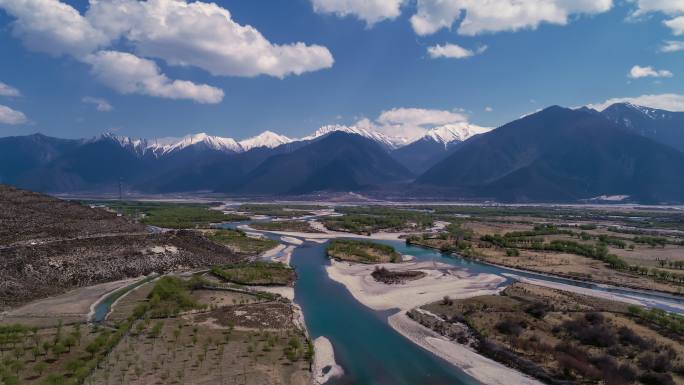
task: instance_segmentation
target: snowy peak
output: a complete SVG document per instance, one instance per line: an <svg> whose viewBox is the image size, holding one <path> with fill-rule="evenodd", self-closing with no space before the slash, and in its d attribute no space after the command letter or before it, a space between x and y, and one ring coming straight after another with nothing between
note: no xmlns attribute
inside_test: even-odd
<svg viewBox="0 0 684 385"><path fill-rule="evenodd" d="M92 142L105 141L111 141L117 144L123 148L127 150L132 152L138 156L143 156L149 148L148 142L146 139L136 138L132 138L124 136L118 136L112 133L106 133L92 139Z"/></svg>
<svg viewBox="0 0 684 385"><path fill-rule="evenodd" d="M266 131L256 136L243 140L239 142L232 138L213 136L203 133L188 135L181 138L164 138L148 140L146 139L134 139L122 136L116 136L112 134L104 134L92 140L110 140L118 144L123 148L131 151L140 156L142 156L149 152L153 153L156 157L167 155L188 148L193 147L230 153L239 153L247 151L251 149L261 147L274 148L283 144L292 142L293 140L285 136L270 131Z"/></svg>
<svg viewBox="0 0 684 385"><path fill-rule="evenodd" d="M603 114L609 117L619 115L623 115L627 113L635 113L639 116L647 119L656 120L670 118L673 112L637 105L630 103L617 103L611 105L602 111Z"/></svg>
<svg viewBox="0 0 684 385"><path fill-rule="evenodd" d="M312 134L306 137L302 138L302 140L311 140L316 139L334 132L343 132L362 136L372 140L384 146L389 149L395 149L407 143L403 140L399 140L391 138L383 134L362 128L361 127L340 125L327 125L321 127Z"/></svg>
<svg viewBox="0 0 684 385"><path fill-rule="evenodd" d="M321 127L312 134L300 139L292 139L286 136L270 131L266 131L256 136L238 141L228 137L213 136L203 133L188 135L181 138L137 139L123 136L119 136L109 133L102 135L92 140L109 140L140 157L150 153L157 157L163 156L192 147L229 153L241 153L256 148L275 148L281 145L298 141L304 141L317 139L334 132L342 132L362 136L379 144L388 150L394 150L414 142L404 137L391 137L377 131L357 126L333 125L327 125ZM422 139L435 141L446 146L455 141L463 141L474 135L489 131L489 129L465 123L456 123L435 128L429 131Z"/></svg>
<svg viewBox="0 0 684 385"><path fill-rule="evenodd" d="M166 154L184 149L192 146L201 145L212 150L230 152L242 152L241 146L234 139L208 135L205 133L201 133L197 134L184 136L179 142L168 145L161 146L161 153Z"/></svg>
<svg viewBox="0 0 684 385"><path fill-rule="evenodd" d="M423 139L433 141L442 144L446 147L453 142L461 142L479 134L486 133L492 129L478 126L464 122L459 123L449 124L431 129L423 137Z"/></svg>
<svg viewBox="0 0 684 385"><path fill-rule="evenodd" d="M278 134L271 131L266 131L258 135L241 141L239 143L243 151L248 151L254 148L264 147L269 148L274 148L287 143L291 143L293 140L283 135Z"/></svg>

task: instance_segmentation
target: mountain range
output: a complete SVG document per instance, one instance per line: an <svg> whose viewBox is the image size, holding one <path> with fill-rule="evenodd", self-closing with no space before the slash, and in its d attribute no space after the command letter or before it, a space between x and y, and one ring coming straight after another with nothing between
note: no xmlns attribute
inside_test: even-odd
<svg viewBox="0 0 684 385"><path fill-rule="evenodd" d="M302 139L293 139L268 131L252 138L241 140L198 134L177 139L145 140L107 134L94 138L73 140L53 138L39 134L0 138L0 182L44 192L116 192L120 183L128 190L146 193L194 192L202 191L240 195L297 195L318 192L388 192L418 198L491 200L510 202L566 202L591 200L600 197L620 197L626 201L653 203L684 203L684 114L621 103L599 111L587 108L572 109L553 106L492 130L464 123L437 127L413 142L388 136L374 130L337 125L325 126Z"/></svg>

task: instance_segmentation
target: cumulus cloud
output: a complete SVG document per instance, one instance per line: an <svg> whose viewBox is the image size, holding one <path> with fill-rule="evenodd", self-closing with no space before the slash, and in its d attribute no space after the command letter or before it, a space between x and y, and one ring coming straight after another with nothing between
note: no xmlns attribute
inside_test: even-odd
<svg viewBox="0 0 684 385"><path fill-rule="evenodd" d="M21 96L21 92L17 89L13 87L2 82L0 82L0 96L11 97L17 97Z"/></svg>
<svg viewBox="0 0 684 385"><path fill-rule="evenodd" d="M637 4L637 6L632 16L636 18L651 13L661 13L674 18L664 21L664 24L671 29L674 35L679 36L684 34L684 1L680 0L631 0Z"/></svg>
<svg viewBox="0 0 684 385"><path fill-rule="evenodd" d="M680 13L684 13L684 2L680 0L633 0L631 1L636 2L637 6L634 16L640 16L652 12L660 12L664 13L668 15L675 15Z"/></svg>
<svg viewBox="0 0 684 385"><path fill-rule="evenodd" d="M471 50L452 43L448 43L443 45L438 45L432 46L427 49L428 53L431 58L451 58L460 59L470 57L482 53L487 50L487 46L482 46L475 50Z"/></svg>
<svg viewBox="0 0 684 385"><path fill-rule="evenodd" d="M488 112L492 112L494 111L492 107L488 106L486 108L485 106L485 111Z"/></svg>
<svg viewBox="0 0 684 385"><path fill-rule="evenodd" d="M108 112L113 110L113 107L106 99L88 96L82 98L82 102L87 104L91 104L94 105L97 110L97 111L104 112Z"/></svg>
<svg viewBox="0 0 684 385"><path fill-rule="evenodd" d="M666 41L664 45L660 48L660 51L663 52L667 53L676 52L684 50L684 41Z"/></svg>
<svg viewBox="0 0 684 385"><path fill-rule="evenodd" d="M0 105L0 124L15 125L26 124L28 120L25 114L19 111L13 109L4 105Z"/></svg>
<svg viewBox="0 0 684 385"><path fill-rule="evenodd" d="M174 99L187 99L202 103L219 103L224 95L223 90L213 87L182 80L172 80L162 73L154 62L128 53L115 51L100 51L85 58L86 62L92 66L91 72L102 83L123 94L139 94Z"/></svg>
<svg viewBox="0 0 684 385"><path fill-rule="evenodd" d="M247 76L268 75L281 78L292 74L299 75L303 73L332 67L334 61L332 55L327 48L317 45L308 45L302 42L280 45L271 43L254 27L233 22L230 12L216 4L198 1L189 3L183 0L115 0L101 1L92 1L85 18L113 39L122 37L132 44L139 55L161 59L171 65L200 67L214 75L237 76Z"/></svg>
<svg viewBox="0 0 684 385"><path fill-rule="evenodd" d="M451 123L467 121L467 117L460 113L444 110L431 109L413 108L392 108L394 109L383 111L378 117L377 121L382 124L396 124L423 125L441 125Z"/></svg>
<svg viewBox="0 0 684 385"><path fill-rule="evenodd" d="M667 27L671 29L673 34L676 36L680 36L684 34L684 16L680 16L670 20L666 20L664 23Z"/></svg>
<svg viewBox="0 0 684 385"><path fill-rule="evenodd" d="M634 65L631 69L628 75L629 78L635 79L647 77L664 78L668 78L673 76L673 73L667 70L657 70L650 66L642 67L638 65Z"/></svg>
<svg viewBox="0 0 684 385"><path fill-rule="evenodd" d="M35 51L44 52L55 56L68 55L79 57L89 53L98 48L109 43L108 37L101 31L95 28L73 7L57 0L0 0L0 7L16 19L12 24L11 28L14 35L19 38L28 49Z"/></svg>
<svg viewBox="0 0 684 385"><path fill-rule="evenodd" d="M468 117L460 113L446 110L415 108L393 108L393 109L382 111L378 117L373 121L366 119L362 119L356 122L355 126L369 130L378 132L392 138L398 138L396 142L405 144L413 141L425 135L430 129L468 122Z"/></svg>
<svg viewBox="0 0 684 385"><path fill-rule="evenodd" d="M488 32L515 31L522 29L535 29L542 23L566 25L571 15L578 14L595 14L605 12L612 8L613 0L575 0L571 1L563 0L418 0L416 13L411 17L411 23L414 30L418 35L430 35L443 28L450 28L457 20L461 20L457 32L463 35L475 35Z"/></svg>
<svg viewBox="0 0 684 385"><path fill-rule="evenodd" d="M334 14L341 17L354 16L361 20L365 21L368 26L372 25L383 20L394 19L401 14L401 7L405 0L311 0L315 13Z"/></svg>
<svg viewBox="0 0 684 385"><path fill-rule="evenodd" d="M678 94L648 94L635 97L612 98L601 103L591 104L587 105L587 107L601 111L613 104L618 103L629 103L652 108L680 112L684 112L684 95Z"/></svg>
<svg viewBox="0 0 684 385"><path fill-rule="evenodd" d="M189 99L204 103L215 103L221 100L223 93L212 86L195 84L189 81L168 79L149 58L161 59L170 65L198 67L214 75L247 77L266 75L280 78L331 67L334 59L326 47L298 42L280 45L271 43L254 27L234 22L229 11L216 4L199 1L189 2L182 0L91 0L85 16L67 3L56 0L0 0L0 7L15 19L12 23L12 32L29 49L57 56L68 55L97 67L91 70L107 85L121 92L142 94L175 99ZM137 64L133 69L114 68L106 63L115 61ZM134 52L127 53L111 51L113 44L117 47L130 47ZM123 76L121 84L110 75L115 73ZM151 77L143 80L143 74Z"/></svg>

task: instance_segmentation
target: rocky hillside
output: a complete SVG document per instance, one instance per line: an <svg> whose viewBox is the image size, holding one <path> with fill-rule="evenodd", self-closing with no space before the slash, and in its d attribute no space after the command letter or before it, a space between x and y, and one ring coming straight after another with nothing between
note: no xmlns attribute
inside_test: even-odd
<svg viewBox="0 0 684 385"><path fill-rule="evenodd" d="M67 201L5 185L0 185L0 241L0 245L8 245L18 243L25 243L81 237L86 237L93 235L131 233L145 233L145 226L133 223L104 210L91 208L75 202Z"/></svg>
<svg viewBox="0 0 684 385"><path fill-rule="evenodd" d="M193 231L183 231L154 234L145 231L145 227L104 211L26 191L0 185L0 300L0 310L63 292L73 288L182 268L196 268L239 261L245 258Z"/></svg>

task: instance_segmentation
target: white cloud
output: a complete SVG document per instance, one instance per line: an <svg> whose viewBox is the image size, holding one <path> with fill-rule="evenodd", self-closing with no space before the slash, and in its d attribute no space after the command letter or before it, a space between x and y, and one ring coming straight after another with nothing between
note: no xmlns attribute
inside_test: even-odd
<svg viewBox="0 0 684 385"><path fill-rule="evenodd" d="M12 30L28 49L57 56L68 55L97 67L92 70L104 83L120 92L141 94L176 99L189 99L204 103L217 103L223 98L223 92L216 88L181 80L173 80L160 73L153 61L141 57L161 59L170 65L199 67L214 75L247 76L268 75L280 78L331 67L335 61L326 47L299 42L280 45L271 43L254 27L233 22L230 12L216 4L197 1L188 3L184 0L92 0L84 17L73 7L58 0L0 0L0 7L13 17ZM134 69L118 68L106 63L113 61L135 63ZM107 49L115 44L119 47L131 47L136 53L115 52ZM112 74L123 76L121 84Z"/></svg>
<svg viewBox="0 0 684 385"><path fill-rule="evenodd" d="M470 57L485 52L488 46L482 46L474 51L460 46L452 43L447 43L447 44L428 47L428 53L431 58L453 58L458 59Z"/></svg>
<svg viewBox="0 0 684 385"><path fill-rule="evenodd" d="M665 21L664 23L667 27L671 29L673 34L676 36L680 36L684 34L684 16L680 16L673 19Z"/></svg>
<svg viewBox="0 0 684 385"><path fill-rule="evenodd" d="M640 16L652 12L660 12L664 13L668 15L675 15L680 13L684 13L684 1L678 0L631 0L637 3L637 8L635 12L634 11L634 16Z"/></svg>
<svg viewBox="0 0 684 385"><path fill-rule="evenodd" d="M684 50L684 41L668 41L661 47L660 51L663 52L667 53L676 52Z"/></svg>
<svg viewBox="0 0 684 385"><path fill-rule="evenodd" d="M97 111L104 112L108 112L113 110L113 106L106 100L102 98L100 98L87 96L82 98L82 102L87 104L91 104L95 106L97 110Z"/></svg>
<svg viewBox="0 0 684 385"><path fill-rule="evenodd" d="M28 120L25 114L19 111L13 109L4 105L0 105L0 124L15 125L26 124Z"/></svg>
<svg viewBox="0 0 684 385"><path fill-rule="evenodd" d="M684 1L680 0L631 0L637 3L637 8L632 16L636 18L651 13L661 13L674 18L664 21L664 24L671 29L674 35L679 36L684 34Z"/></svg>
<svg viewBox="0 0 684 385"><path fill-rule="evenodd" d="M381 21L390 19L394 19L401 14L401 7L405 0L311 0L315 13L334 14L341 17L344 17L352 15L365 22L369 26Z"/></svg>
<svg viewBox="0 0 684 385"><path fill-rule="evenodd" d="M536 29L540 23L548 23L562 25L567 24L571 15L578 14L595 14L605 12L612 8L613 0L441 0L417 0L417 12L411 18L411 23L414 30L418 35L427 35L432 34L443 28L450 28L457 20L462 19L458 28L458 32L463 35L475 35L488 32L515 31L522 29Z"/></svg>
<svg viewBox="0 0 684 385"><path fill-rule="evenodd" d="M424 136L428 130L444 126L463 123L467 123L468 117L460 113L445 110L414 108L395 108L383 111L374 122L364 119L355 124L367 129L371 129L391 137L399 137L404 138L409 142Z"/></svg>
<svg viewBox="0 0 684 385"><path fill-rule="evenodd" d="M158 67L153 61L141 58L125 52L109 51L100 51L89 56L84 60L93 66L91 71L96 78L104 84L123 94L139 94L174 99L187 99L202 103L219 103L224 95L223 90L213 87L182 80L172 80L160 72Z"/></svg>
<svg viewBox="0 0 684 385"><path fill-rule="evenodd" d="M488 112L492 112L494 111L492 107L488 106L486 108L485 106L485 111Z"/></svg>
<svg viewBox="0 0 684 385"><path fill-rule="evenodd" d="M2 82L0 82L0 96L11 97L17 97L21 96L21 92L17 89L13 87Z"/></svg>
<svg viewBox="0 0 684 385"><path fill-rule="evenodd" d="M679 112L684 112L684 95L678 94L652 94L650 95L644 95L633 97L613 98L601 103L591 104L587 105L587 107L601 111L613 104L618 103L628 103L653 108Z"/></svg>
<svg viewBox="0 0 684 385"><path fill-rule="evenodd" d="M327 48L317 45L307 45L301 42L279 45L271 43L254 27L234 22L229 11L214 3L207 3L199 1L188 3L183 0L114 0L110 1L93 1L85 17L94 25L101 29L112 39L123 37L132 44L141 56L159 58L171 65L200 67L214 75L235 76L247 76L268 75L281 78L292 74L299 75L303 73L332 67L334 61L332 55Z"/></svg>
<svg viewBox="0 0 684 385"><path fill-rule="evenodd" d="M0 7L16 19L12 24L12 33L20 39L29 50L44 52L56 56L67 54L76 57L80 57L91 52L99 47L108 44L109 40L105 34L95 28L74 8L57 0L0 0Z"/></svg>
<svg viewBox="0 0 684 385"><path fill-rule="evenodd" d="M642 67L638 65L634 65L631 69L628 75L629 78L635 79L647 77L668 78L673 76L672 72L665 70L657 70L650 66Z"/></svg>
<svg viewBox="0 0 684 385"><path fill-rule="evenodd" d="M383 124L399 124L422 125L443 125L443 124L467 121L467 117L462 114L450 111L433 109L411 108L395 108L382 112L378 118L377 121Z"/></svg>

